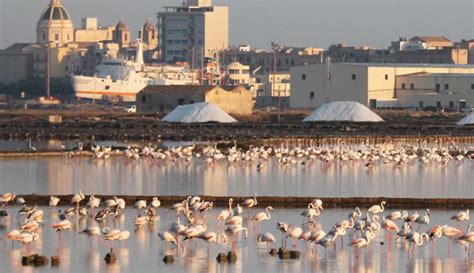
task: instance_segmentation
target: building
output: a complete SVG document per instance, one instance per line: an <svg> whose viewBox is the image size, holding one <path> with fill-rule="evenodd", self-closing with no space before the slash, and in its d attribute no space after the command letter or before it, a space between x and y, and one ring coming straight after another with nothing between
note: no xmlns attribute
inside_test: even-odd
<svg viewBox="0 0 474 273"><path fill-rule="evenodd" d="M250 74L249 66L242 64L238 62L234 62L226 66L226 71L227 79L224 85L231 86L236 86L240 85L245 87L251 92L253 97L257 97L257 93L256 78Z"/></svg>
<svg viewBox="0 0 474 273"><path fill-rule="evenodd" d="M113 26L99 27L97 18L82 18L82 25L80 29L74 29L74 42L88 42L93 43L91 42L106 41L113 41L113 33L115 29Z"/></svg>
<svg viewBox="0 0 474 273"><path fill-rule="evenodd" d="M45 44L52 43L57 45L59 44L63 44L74 41L74 29L72 20L69 14L62 4L60 0L51 0L49 4L44 8L37 25L36 31L38 44Z"/></svg>
<svg viewBox="0 0 474 273"><path fill-rule="evenodd" d="M220 55L220 59L227 65L233 62L239 62L250 67L250 70L255 71L255 73L264 74L273 73L274 68L278 71L289 71L290 67L311 64L316 64L321 63L323 49L317 48L280 47L275 50L277 52L264 50L251 50L249 46L232 47L221 52ZM276 59L276 66L273 65L275 57Z"/></svg>
<svg viewBox="0 0 474 273"><path fill-rule="evenodd" d="M201 102L207 102L215 104L229 114L246 115L252 114L253 108L252 94L243 87L239 86L235 87L230 90L225 90L219 86L186 85L178 86L174 85L164 86L148 86L137 94L136 100L138 112L151 112L155 113L160 112L169 112L179 105L196 103Z"/></svg>
<svg viewBox="0 0 474 273"><path fill-rule="evenodd" d="M122 19L120 19L116 26L114 31L113 32L113 41L118 44L120 49L129 47L131 39L131 35L127 25L126 25Z"/></svg>
<svg viewBox="0 0 474 273"><path fill-rule="evenodd" d="M290 95L290 108L316 108L327 102L336 101L355 101L373 108L379 108L392 107L396 108L413 107L446 107L457 109L474 106L474 66L466 65L420 64L330 63L313 65L295 67L291 69L291 83L292 91Z"/></svg>
<svg viewBox="0 0 474 273"><path fill-rule="evenodd" d="M0 82L6 83L11 82L15 82L19 80L26 79L32 79L34 74L33 68L34 64L33 56L28 49L31 44L25 43L15 43L7 48L0 51Z"/></svg>
<svg viewBox="0 0 474 273"><path fill-rule="evenodd" d="M281 72L276 73L264 74L257 75L257 82L256 84L258 88L257 90L256 107L278 106L278 101L280 101L280 106L285 107L289 107L289 102L291 91L291 77L289 73Z"/></svg>
<svg viewBox="0 0 474 273"><path fill-rule="evenodd" d="M168 63L181 62L193 63L196 67L201 66L204 58L212 57L215 51L227 48L229 36L228 7L220 6L213 6L211 0L185 0L182 6L174 7L165 7L166 10L158 13L158 22L160 37L160 50L161 60Z"/></svg>

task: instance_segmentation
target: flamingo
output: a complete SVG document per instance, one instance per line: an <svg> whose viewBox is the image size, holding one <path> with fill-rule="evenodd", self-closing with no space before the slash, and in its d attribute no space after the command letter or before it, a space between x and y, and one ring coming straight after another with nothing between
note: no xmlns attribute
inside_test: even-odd
<svg viewBox="0 0 474 273"><path fill-rule="evenodd" d="M472 232L470 231L473 225L471 224L470 223L465 233L459 237L456 241L465 247L465 251L467 252L469 258L470 254L470 246L473 242L474 244L474 232ZM467 243L467 247L466 245Z"/></svg>
<svg viewBox="0 0 474 273"><path fill-rule="evenodd" d="M233 200L231 197L228 201L228 209L224 210L223 210L217 215L216 220L217 220L222 223L224 223L226 219L233 215L232 206Z"/></svg>
<svg viewBox="0 0 474 273"><path fill-rule="evenodd" d="M157 198L159 197L153 197L152 200L148 206L148 207L152 207L156 209L160 207L161 205L161 203L159 199Z"/></svg>
<svg viewBox="0 0 474 273"><path fill-rule="evenodd" d="M78 233L80 234L87 235L90 240L90 246L92 249L92 241L94 236L98 236L100 235L100 231L99 227L95 226L89 226Z"/></svg>
<svg viewBox="0 0 474 273"><path fill-rule="evenodd" d="M24 224L20 227L20 231L25 232L32 232L39 228L39 226L38 222L28 219L26 219Z"/></svg>
<svg viewBox="0 0 474 273"><path fill-rule="evenodd" d="M79 203L83 200L86 198L85 197L81 190L79 190L79 193L75 194L71 199L71 204L76 204L76 209L77 211L79 207Z"/></svg>
<svg viewBox="0 0 474 273"><path fill-rule="evenodd" d="M355 208L350 214L349 212L348 218L353 218L355 220L361 217L362 214L360 209L359 207L355 207Z"/></svg>
<svg viewBox="0 0 474 273"><path fill-rule="evenodd" d="M305 223L304 220L307 219L308 221L313 218L319 216L320 214L319 208L318 207L317 209L313 203L309 203L307 209L300 213L300 215L304 217L302 225L303 224Z"/></svg>
<svg viewBox="0 0 474 273"><path fill-rule="evenodd" d="M257 205L257 193L254 193L254 197L252 198L247 199L242 202L242 207L246 207L248 212L248 217L246 218L250 220L250 208L251 208Z"/></svg>
<svg viewBox="0 0 474 273"><path fill-rule="evenodd" d="M168 250L168 243L169 243L173 244L178 245L177 239L176 239L174 235L167 231L162 232L164 233L158 233L159 238L163 241L165 241L166 250Z"/></svg>
<svg viewBox="0 0 474 273"><path fill-rule="evenodd" d="M408 212L405 210L402 211L404 212L397 211L393 211L385 216L385 220L386 219L394 221L400 219L406 219L408 216Z"/></svg>
<svg viewBox="0 0 474 273"><path fill-rule="evenodd" d="M267 250L269 250L272 243L276 242L274 235L268 232L267 233L261 234L260 233L257 237L257 242L260 243L266 243L267 247Z"/></svg>
<svg viewBox="0 0 474 273"><path fill-rule="evenodd" d="M383 212L384 210L384 206L386 203L386 201L382 201L380 205L374 205L369 208L368 211L369 212L373 214L377 214Z"/></svg>
<svg viewBox="0 0 474 273"><path fill-rule="evenodd" d="M93 195L92 194L89 198L89 200L85 206L91 210L91 214L94 214L94 209L100 206L101 199L97 198Z"/></svg>
<svg viewBox="0 0 474 273"><path fill-rule="evenodd" d="M138 216L140 216L140 210L145 209L147 206L146 200L139 200L134 203L134 208L137 209L138 213Z"/></svg>
<svg viewBox="0 0 474 273"><path fill-rule="evenodd" d="M424 233L421 234L417 232L410 232L406 237L406 238L409 242L410 246L409 244L408 254L410 254L410 249L413 257L414 253L414 249L415 245L418 246L422 246L424 242L424 240L428 241L429 239L429 238L428 234Z"/></svg>
<svg viewBox="0 0 474 273"><path fill-rule="evenodd" d="M70 229L72 226L70 221L66 219L54 224L52 224L52 228L58 229L57 230L57 232L65 230Z"/></svg>
<svg viewBox="0 0 474 273"><path fill-rule="evenodd" d="M421 216L421 215L416 218L415 222L419 224L417 231L420 229L421 225L428 225L430 222L430 217L429 219L430 214L430 210L428 209L425 210L425 215Z"/></svg>
<svg viewBox="0 0 474 273"><path fill-rule="evenodd" d="M271 206L267 206L269 207L266 207L265 212L261 212L255 215L251 220L255 224L260 224L260 222L268 220L272 219L271 218L270 210L271 211L273 211L273 209Z"/></svg>
<svg viewBox="0 0 474 273"><path fill-rule="evenodd" d="M370 236L364 236L362 237L351 241L350 245L354 247L356 250L356 258L360 257L359 256L359 249L363 247L367 247L370 243Z"/></svg>
<svg viewBox="0 0 474 273"><path fill-rule="evenodd" d="M465 210L467 211L462 211L451 217L451 220L457 221L458 222L458 226L460 229L460 225L462 221L466 221L469 220L469 209Z"/></svg>
<svg viewBox="0 0 474 273"><path fill-rule="evenodd" d="M290 225L286 223L282 222L277 222L277 226L276 228L280 230L282 236L281 245L282 249L284 247L286 247L286 239L284 245L284 234L288 233L290 230Z"/></svg>
<svg viewBox="0 0 474 273"><path fill-rule="evenodd" d="M386 230L387 234L387 241L390 242L391 233L389 232L394 231L397 233L399 232L399 229L395 222L392 221L392 220L385 218L383 218L383 225L382 225L385 230Z"/></svg>
<svg viewBox="0 0 474 273"><path fill-rule="evenodd" d="M55 207L59 204L60 200L59 198L54 196L50 196L49 206L51 207Z"/></svg>
<svg viewBox="0 0 474 273"><path fill-rule="evenodd" d="M245 237L243 238L247 238L248 236L248 232L247 228L243 227L240 225L228 225L224 231L225 234L232 238L232 249L236 249L235 248L237 241L237 237L238 233L243 232L245 233Z"/></svg>
<svg viewBox="0 0 474 273"><path fill-rule="evenodd" d="M300 227L290 226L289 232L286 234L286 238L290 238L291 236L292 243L292 247L295 248L296 246L296 240L302 235L303 231L304 230ZM285 246L286 244L286 239L285 241Z"/></svg>
<svg viewBox="0 0 474 273"><path fill-rule="evenodd" d="M151 220L150 219L148 215L144 215L146 216L137 216L134 221L134 225L136 228L136 230L140 229L142 227L147 223Z"/></svg>

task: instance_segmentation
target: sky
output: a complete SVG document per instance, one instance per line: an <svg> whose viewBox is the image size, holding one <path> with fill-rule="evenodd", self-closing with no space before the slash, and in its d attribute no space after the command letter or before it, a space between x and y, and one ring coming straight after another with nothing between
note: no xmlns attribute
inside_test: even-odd
<svg viewBox="0 0 474 273"><path fill-rule="evenodd" d="M474 0L214 0L214 5L229 5L230 19L230 45L249 44L257 48L270 48L271 41L278 41L281 45L292 46L307 46L327 48L329 45L339 43L350 45L369 45L376 48L387 48L392 40L396 40L400 37L411 37L417 35L443 35L455 41L474 38ZM147 17L156 22L156 14L162 7L179 5L183 0L61 0L73 19L75 28L80 27L82 17L97 17L100 25L115 25L119 18L123 18L135 38ZM50 0L0 0L0 48L4 48L15 42L34 42L36 38L35 27L43 8Z"/></svg>

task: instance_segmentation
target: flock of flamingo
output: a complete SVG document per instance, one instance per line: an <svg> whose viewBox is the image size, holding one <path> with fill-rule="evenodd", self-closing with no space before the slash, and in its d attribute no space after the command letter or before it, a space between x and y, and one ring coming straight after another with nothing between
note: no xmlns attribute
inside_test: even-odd
<svg viewBox="0 0 474 273"><path fill-rule="evenodd" d="M318 246L324 248L325 256L328 248L333 248L337 252L337 240L340 239L343 248L345 236L349 246L355 249L353 258L358 259L361 248L369 248L378 235L378 243L383 242L383 230L386 236L385 242L398 245L409 244L408 256L413 257L415 248L430 242L434 245L442 237L448 238L449 246L453 240L465 249L469 257L470 245L474 243L474 234L469 223L466 230L461 229L461 224L469 221L469 210L459 212L450 218L456 226L442 225L429 226L431 212L427 209L424 213L401 211L385 211L386 201L374 205L363 211L357 207L345 218L324 229L319 222L320 217L324 217L322 200L314 199L300 214L302 223L290 223L275 220L275 227L281 234L280 247L298 249L298 241L303 241L306 246L306 251L317 256ZM260 223L271 220L273 207L269 206L263 211L253 214L258 203L256 195L234 206L233 200L229 199L228 207L215 214L215 219L209 219L208 212L214 209L213 203L202 199L198 196L191 196L180 202L167 207L161 218L157 213L161 203L157 197L150 200L137 200L132 207L138 211L133 221L135 231L162 219L171 218L168 228L158 233L157 237L166 242L166 251L175 251L183 253L193 247L198 247L196 240L202 240L207 243L208 256L210 244L214 243L235 250L239 241L249 240L249 230L253 232L253 239L269 248L278 241L271 230L261 231ZM24 199L12 193L3 194L0 198L3 208L0 212L1 222L8 218L7 204L14 202L20 206L18 228L6 232L2 238L16 242L22 243L27 251L28 245L39 239L42 228L51 228L57 230L61 237L64 232L69 232L74 224L74 219L85 218L87 224L78 233L90 237L90 247L93 248L93 237L100 237L99 242L113 248L113 242L122 242L133 236L132 232L107 226L107 219L116 219L124 217L123 211L127 208L124 199L115 197L106 201L92 195L87 199L81 191L70 199L71 207L64 209L66 201L61 200L54 196L49 197L51 210L58 212L59 219L55 222L51 219L50 227L45 227L45 212L40 207L27 205ZM207 221L217 221L217 228L214 232L208 229ZM291 239L291 246L287 245L287 239ZM55 208L60 203L64 206Z"/></svg>
<svg viewBox="0 0 474 273"><path fill-rule="evenodd" d="M142 157L171 162L183 161L187 163L195 159L202 160L208 165L212 165L217 162L225 162L232 164L251 162L255 162L258 170L265 168L265 162L273 157L278 163L284 166L300 165L304 168L317 159L323 160L327 165L336 160L342 161L363 162L367 168L373 167L379 162L386 164L392 164L398 167L417 161L423 164L435 163L445 166L452 160L459 161L467 159L474 159L474 147L461 147L454 143L444 144L437 142L433 145L428 145L426 141L421 141L416 145L403 142L397 143L350 145L345 144L342 139L336 144L319 146L311 144L306 147L295 147L291 148L283 144L279 147L251 146L246 150L238 148L236 144L227 148L220 149L216 145L208 145L198 149L196 145L172 147L165 149L156 148L156 145L149 144L142 147L128 147L124 150L114 149L110 146L104 146L96 145L91 147L94 159L108 159L113 156L124 156L129 159L136 160ZM77 152L70 152L69 156L74 156Z"/></svg>

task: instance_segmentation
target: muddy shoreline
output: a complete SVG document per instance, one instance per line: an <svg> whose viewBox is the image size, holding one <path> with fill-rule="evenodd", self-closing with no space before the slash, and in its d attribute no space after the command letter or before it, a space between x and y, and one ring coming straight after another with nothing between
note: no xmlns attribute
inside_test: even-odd
<svg viewBox="0 0 474 273"><path fill-rule="evenodd" d="M353 208L357 206L361 208L366 208L383 201L387 202L386 208L402 209L423 209L427 208L438 209L462 209L474 207L474 199L450 198L399 198L377 197L328 197L326 198L320 198L323 202L325 208ZM269 205L281 208L289 208L304 207L316 197L295 197L265 196L257 196L258 203L256 207L265 207ZM229 198L233 198L234 202L240 203L244 200L251 197L233 196L201 196L202 199L214 202L214 206L219 207L223 207L227 206ZM17 194L17 197L23 197L26 201L28 205L36 205L47 206L49 203L50 195L39 195L31 194L23 195ZM184 200L188 196L162 196L156 195L161 202L161 206L165 207ZM145 196L117 195L117 197L122 198L126 201L127 206L132 206L135 201L144 199L150 201L155 196ZM54 195L61 199L59 206L69 206L72 195ZM93 195L104 200L113 198L113 195ZM86 196L86 201L90 196Z"/></svg>
<svg viewBox="0 0 474 273"><path fill-rule="evenodd" d="M339 122L304 123L300 122L282 123L249 123L227 124L208 123L204 124L177 124L146 120L114 121L106 121L98 122L94 121L64 122L60 124L54 124L43 121L32 121L10 122L0 121L0 139L8 140L15 139L21 140L30 138L34 140L108 140L131 141L154 141L163 139L181 141L228 141L232 140L251 141L276 138L346 138L357 137L370 138L379 137L411 138L437 136L442 137L474 137L474 126L458 126L454 124L420 124L398 123L381 123L377 124L363 123L358 124Z"/></svg>

